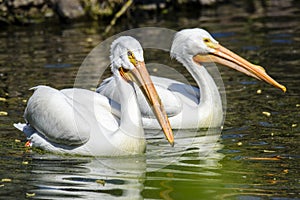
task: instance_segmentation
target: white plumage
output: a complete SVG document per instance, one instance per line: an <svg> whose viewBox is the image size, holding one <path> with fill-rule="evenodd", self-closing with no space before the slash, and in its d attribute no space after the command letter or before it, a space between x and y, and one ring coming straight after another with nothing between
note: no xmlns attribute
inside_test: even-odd
<svg viewBox="0 0 300 200"><path fill-rule="evenodd" d="M112 114L111 105L111 100L100 94L87 90L75 88L71 89L57 90L47 86L39 86L32 88L35 91L28 101L24 116L27 124L15 124L16 127L25 133L32 145L52 152L99 156L115 156L136 154L140 154L144 152L146 146L140 111L137 103L134 86L135 82L143 89L148 91L146 96L151 104L159 105L159 109L153 109L156 113L169 142L173 145L173 138L172 131L169 125L167 117L163 108L159 101L155 90L145 67L142 48L138 42L133 37L123 36L114 41L111 47L111 68L114 75L114 83L115 91L120 97L120 116L117 117Z"/></svg>
<svg viewBox="0 0 300 200"><path fill-rule="evenodd" d="M285 91L287 89L278 83L269 76L262 67L250 63L222 46L206 31L202 29L197 28L193 29L187 29L177 32L174 38L171 49L171 56L183 64L190 73L197 83L198 87L193 87L177 81L161 77L151 76L160 97L166 109L172 128L179 129L217 127L221 126L223 119L223 114L222 103L218 89L213 79L202 64L206 62L216 62L229 67L256 78L267 82ZM158 124L153 117L151 110L141 95L141 93L138 93L138 101L141 111L144 128L154 129L159 128ZM113 91L114 85L113 76L104 81L96 91L118 102L120 98L117 93ZM116 110L119 108L112 108Z"/></svg>

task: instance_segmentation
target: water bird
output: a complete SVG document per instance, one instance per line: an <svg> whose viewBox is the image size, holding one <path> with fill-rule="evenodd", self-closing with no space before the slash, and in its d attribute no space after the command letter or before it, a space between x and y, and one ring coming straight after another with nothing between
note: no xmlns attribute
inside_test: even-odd
<svg viewBox="0 0 300 200"><path fill-rule="evenodd" d="M111 68L114 78L114 86L120 97L120 117L114 116L111 111L110 100L106 97L96 92L78 88L72 88L59 90L46 86L39 86L32 88L35 91L28 101L24 116L26 124L22 123L14 124L14 126L24 132L32 146L40 147L45 150L57 153L78 154L92 156L116 156L140 154L145 151L146 143L142 124L141 115L137 102L135 92L137 86L141 89L143 94L153 109L165 135L170 144L173 145L174 141L172 130L163 106L158 96L145 65L143 54L143 50L139 42L131 36L121 36L112 43L110 52Z"/></svg>
<svg viewBox="0 0 300 200"><path fill-rule="evenodd" d="M150 76L157 90L164 105L173 129L187 129L194 128L221 127L223 120L223 111L221 98L216 84L211 76L202 64L215 62L229 67L260 80L264 81L286 92L286 87L280 84L268 75L263 67L251 63L219 44L206 30L197 28L185 29L180 31L175 34L169 54L183 65L193 77L198 87L194 87L171 79L154 76ZM142 118L144 127L150 129L155 129L159 128L158 123L154 120L152 111L146 103L139 93L138 96L138 101L142 114ZM120 101L120 96L112 90L114 83L114 77L110 77L104 81L96 91L118 102ZM117 110L118 108L113 109Z"/></svg>

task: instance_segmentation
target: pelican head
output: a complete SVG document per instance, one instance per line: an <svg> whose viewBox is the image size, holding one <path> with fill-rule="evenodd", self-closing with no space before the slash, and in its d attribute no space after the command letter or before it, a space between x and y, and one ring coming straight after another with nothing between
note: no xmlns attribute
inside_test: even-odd
<svg viewBox="0 0 300 200"><path fill-rule="evenodd" d="M112 71L114 74L114 70L118 70L121 67L127 70L131 70L135 68L135 61L140 61L138 62L144 63L143 50L140 44L137 40L132 37L128 36L123 36L118 38L113 42L111 46L110 55Z"/></svg>
<svg viewBox="0 0 300 200"><path fill-rule="evenodd" d="M146 68L143 55L143 50L140 44L137 40L132 37L128 36L121 36L112 43L111 48L111 69L114 75L120 78L122 78L127 82L133 82L137 84L140 88L145 96L150 106L153 110L158 120L167 139L172 146L174 143L174 139L171 127L167 116L163 106L152 81Z"/></svg>
<svg viewBox="0 0 300 200"><path fill-rule="evenodd" d="M263 67L253 64L244 59L221 45L206 31L198 28L193 29L185 29L176 33L173 42L171 49L171 56L176 58L178 61L182 62L186 59L191 59L200 66L202 66L201 63L210 62L215 62L229 67L237 70L248 75L264 81L286 92L286 87L280 84L268 75Z"/></svg>

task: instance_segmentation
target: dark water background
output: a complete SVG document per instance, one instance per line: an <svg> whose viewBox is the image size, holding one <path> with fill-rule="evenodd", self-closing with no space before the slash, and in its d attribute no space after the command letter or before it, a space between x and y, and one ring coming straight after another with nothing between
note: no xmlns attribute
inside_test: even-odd
<svg viewBox="0 0 300 200"><path fill-rule="evenodd" d="M148 133L148 150L145 156L122 158L104 158L76 157L56 155L38 151L31 151L24 148L25 138L23 134L14 128L11 124L21 121L26 102L32 92L27 90L35 85L45 84L60 89L73 86L77 71L84 58L95 46L106 38L100 34L105 28L96 23L87 22L65 25L60 24L1 27L0 34L0 182L0 199L22 199L26 198L49 199L187 199L238 199L242 200L271 199L300 199L299 151L300 115L300 44L300 32L299 28L300 10L299 1L273 1L268 1L265 7L258 0L252 5L244 1L221 5L214 8L192 9L186 12L171 12L163 14L146 14L138 13L129 20L121 20L117 26L112 29L111 35L136 27L156 26L178 30L185 28L200 27L209 30L220 43L249 60L265 67L269 74L288 88L285 94L277 89L232 70L219 66L226 90L227 102L227 114L222 135L213 134L204 137L200 131L196 141L201 145L201 149L191 147L184 150L184 145L189 142L188 132L178 141L179 145L170 151L167 146L159 145L159 141ZM145 53L146 60L158 60L154 55ZM172 64L179 72L181 65L172 60ZM159 57L163 62L170 59L167 54ZM192 80L187 73L183 72L185 76ZM270 117L262 113L269 112ZM258 95L257 90L263 91Z"/></svg>

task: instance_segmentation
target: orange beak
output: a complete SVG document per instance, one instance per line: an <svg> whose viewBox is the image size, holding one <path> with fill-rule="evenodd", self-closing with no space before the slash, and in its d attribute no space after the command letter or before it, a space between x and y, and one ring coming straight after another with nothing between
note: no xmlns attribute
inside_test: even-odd
<svg viewBox="0 0 300 200"><path fill-rule="evenodd" d="M253 64L249 62L243 58L232 52L226 48L218 44L214 44L214 47L215 51L206 55L204 55L198 54L193 57L194 61L199 63L212 62L220 63L221 64L229 67L246 74L255 78L259 80L262 80L280 89L284 92L286 92L286 87L280 84L268 75L263 67L256 65Z"/></svg>
<svg viewBox="0 0 300 200"><path fill-rule="evenodd" d="M147 100L149 104L152 108L155 115L169 143L173 146L174 144L174 138L171 126L169 122L168 118L162 103L160 99L152 81L147 70L144 62L137 61L135 60L136 61L131 63L136 67L134 69L130 70L121 70L120 73L123 78L128 81L128 80L136 83L141 89Z"/></svg>

